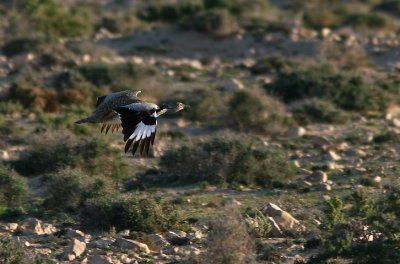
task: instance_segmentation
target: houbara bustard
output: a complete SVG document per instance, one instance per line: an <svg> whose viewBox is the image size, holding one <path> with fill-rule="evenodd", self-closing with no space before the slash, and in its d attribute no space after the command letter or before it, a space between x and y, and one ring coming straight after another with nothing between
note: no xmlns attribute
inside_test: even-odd
<svg viewBox="0 0 400 264"><path fill-rule="evenodd" d="M155 134L156 136L157 117L167 112L177 112L189 106L179 102L164 103L159 106L153 103L145 102L138 98L139 91L124 91L114 93L98 98L96 105L96 109L92 115L76 122L77 124L86 123L103 123L102 132L106 126L106 134L112 126L112 133L122 125L125 145L125 154L132 147L132 155L134 155L139 147L141 156L149 154L150 145L154 144Z"/></svg>

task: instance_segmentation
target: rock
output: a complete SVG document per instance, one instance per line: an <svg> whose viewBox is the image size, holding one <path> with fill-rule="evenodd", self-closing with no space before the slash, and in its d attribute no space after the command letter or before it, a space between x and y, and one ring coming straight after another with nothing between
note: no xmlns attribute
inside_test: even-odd
<svg viewBox="0 0 400 264"><path fill-rule="evenodd" d="M116 241L113 239L102 238L97 240L89 242L88 245L88 247L93 248L107 249Z"/></svg>
<svg viewBox="0 0 400 264"><path fill-rule="evenodd" d="M111 258L107 256L103 255L92 255L94 256L90 256L88 260L88 264L112 264L113 262Z"/></svg>
<svg viewBox="0 0 400 264"><path fill-rule="evenodd" d="M57 232L57 228L52 225L52 224L51 224L46 223L42 224L42 227L44 234L52 234L56 232Z"/></svg>
<svg viewBox="0 0 400 264"><path fill-rule="evenodd" d="M321 183L319 186L319 190L324 191L331 191L332 189L331 185L327 183Z"/></svg>
<svg viewBox="0 0 400 264"><path fill-rule="evenodd" d="M373 182L377 183L381 183L382 179L380 176L377 176L373 178Z"/></svg>
<svg viewBox="0 0 400 264"><path fill-rule="evenodd" d="M122 237L120 238L129 237L130 234L130 230L128 229L124 229L126 230L123 230L117 233L117 237Z"/></svg>
<svg viewBox="0 0 400 264"><path fill-rule="evenodd" d="M71 238L75 238L81 241L84 241L85 239L85 235L82 231L78 230L75 230L71 228L68 228L66 231L66 232L65 236Z"/></svg>
<svg viewBox="0 0 400 264"><path fill-rule="evenodd" d="M302 127L293 127L289 129L286 134L287 134L288 137L292 138L296 138L304 136L306 133L306 129Z"/></svg>
<svg viewBox="0 0 400 264"><path fill-rule="evenodd" d="M136 64L140 65L144 63L144 62L143 58L135 56L132 57L132 61L135 65Z"/></svg>
<svg viewBox="0 0 400 264"><path fill-rule="evenodd" d="M323 136L312 136L311 139L312 144L318 146L328 146L332 145L332 142L330 140Z"/></svg>
<svg viewBox="0 0 400 264"><path fill-rule="evenodd" d="M162 235L158 234L151 234L147 235L147 237L151 242L153 244L158 247L164 248L165 247L169 246L170 244Z"/></svg>
<svg viewBox="0 0 400 264"><path fill-rule="evenodd" d="M9 160L10 157L8 152L4 150L0 150L0 159L7 160Z"/></svg>
<svg viewBox="0 0 400 264"><path fill-rule="evenodd" d="M114 243L115 246L121 248L121 249L125 249L143 252L147 254L151 253L150 252L150 250L146 244L136 241L128 239L122 238L117 238L115 242Z"/></svg>
<svg viewBox="0 0 400 264"><path fill-rule="evenodd" d="M223 89L226 91L230 92L234 92L245 89L243 84L240 80L233 78L226 80L223 85Z"/></svg>
<svg viewBox="0 0 400 264"><path fill-rule="evenodd" d="M7 223L1 226L1 230L7 231L9 232L13 232L18 228L18 224L16 223Z"/></svg>
<svg viewBox="0 0 400 264"><path fill-rule="evenodd" d="M201 239L203 236L202 232L198 230L196 230L196 231L188 233L186 236L190 241Z"/></svg>
<svg viewBox="0 0 400 264"><path fill-rule="evenodd" d="M31 235L35 234L38 235L47 234L51 234L57 231L57 230L53 225L49 224L42 224L42 221L39 220L35 218L27 218L18 223L18 227L17 232L19 232L23 235Z"/></svg>
<svg viewBox="0 0 400 264"><path fill-rule="evenodd" d="M81 255L82 255L86 248L86 246L85 242L82 242L77 239L73 238L73 239L64 253L64 258L71 261L72 260Z"/></svg>
<svg viewBox="0 0 400 264"><path fill-rule="evenodd" d="M321 32L321 36L324 38L326 38L330 35L331 31L329 28L322 28Z"/></svg>
<svg viewBox="0 0 400 264"><path fill-rule="evenodd" d="M395 127L400 127L400 119L398 118L393 118L391 122L391 124Z"/></svg>
<svg viewBox="0 0 400 264"><path fill-rule="evenodd" d="M227 206L238 206L242 205L242 203L233 198L227 198L222 201L222 205Z"/></svg>
<svg viewBox="0 0 400 264"><path fill-rule="evenodd" d="M270 234L274 237L282 237L283 235L283 233L279 226L275 221L274 218L270 217L266 218L268 219L271 225L271 229Z"/></svg>
<svg viewBox="0 0 400 264"><path fill-rule="evenodd" d="M173 245L185 245L189 243L189 240L186 233L182 231L175 232L171 231L169 231L165 233L165 238L166 236L167 241Z"/></svg>
<svg viewBox="0 0 400 264"><path fill-rule="evenodd" d="M319 171L314 171L310 177L310 180L314 182L325 182L328 180L328 176L327 173L326 173L322 171L318 170Z"/></svg>
<svg viewBox="0 0 400 264"><path fill-rule="evenodd" d="M328 151L326 155L325 153L325 159L331 161L336 161L341 160L341 158L336 152L332 151Z"/></svg>
<svg viewBox="0 0 400 264"><path fill-rule="evenodd" d="M287 212L283 210L278 206L270 202L267 206L262 209L262 211L266 216L271 217L272 217L282 231L288 231L293 232L304 231L305 227L304 226L300 224L300 222Z"/></svg>

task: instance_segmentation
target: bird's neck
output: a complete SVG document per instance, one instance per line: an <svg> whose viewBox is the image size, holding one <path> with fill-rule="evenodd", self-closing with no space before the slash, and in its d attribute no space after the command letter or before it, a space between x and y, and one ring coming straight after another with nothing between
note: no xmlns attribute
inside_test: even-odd
<svg viewBox="0 0 400 264"><path fill-rule="evenodd" d="M165 108L161 108L156 110L156 115L159 116L167 112L167 109Z"/></svg>

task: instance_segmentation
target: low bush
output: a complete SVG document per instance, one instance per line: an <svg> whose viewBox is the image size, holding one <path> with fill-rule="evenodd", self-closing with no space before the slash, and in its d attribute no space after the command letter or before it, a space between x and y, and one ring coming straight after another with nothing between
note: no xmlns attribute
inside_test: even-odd
<svg viewBox="0 0 400 264"><path fill-rule="evenodd" d="M80 208L84 203L86 199L99 197L105 195L107 192L106 187L110 188L112 184L108 182L104 179L91 177L84 173L78 169L64 168L57 172L46 175L45 182L46 189L45 194L46 197L44 203L45 207L62 211L73 212Z"/></svg>
<svg viewBox="0 0 400 264"><path fill-rule="evenodd" d="M2 48L3 53L8 57L11 57L22 53L26 53L35 51L40 45L41 41L37 39L27 38L18 38L11 40L5 44Z"/></svg>
<svg viewBox="0 0 400 264"><path fill-rule="evenodd" d="M306 26L317 30L321 30L323 28L336 28L340 26L342 22L343 17L332 9L324 7L323 8L319 7L318 9L313 9L306 11L303 17L303 20Z"/></svg>
<svg viewBox="0 0 400 264"><path fill-rule="evenodd" d="M291 62L280 56L269 56L264 58L257 60L256 65L252 66L250 70L252 74L258 75L267 74L278 72L280 72L284 70L289 70L292 66Z"/></svg>
<svg viewBox="0 0 400 264"><path fill-rule="evenodd" d="M27 185L25 179L23 178L14 171L5 165L0 163L0 205L5 206L14 207L22 205L26 199L27 195Z"/></svg>
<svg viewBox="0 0 400 264"><path fill-rule="evenodd" d="M119 79L125 79L128 77L133 77L135 74L135 68L133 64L129 63L124 63L122 64L111 65L105 64L92 64L84 65L79 68L79 72L89 81L96 85L96 86L109 85Z"/></svg>
<svg viewBox="0 0 400 264"><path fill-rule="evenodd" d="M27 20L34 28L34 30L42 34L48 40L54 40L60 37L75 37L89 34L91 30L87 15L83 14L78 8L72 8L68 9L64 4L56 0L25 0L20 6L21 19Z"/></svg>
<svg viewBox="0 0 400 264"><path fill-rule="evenodd" d="M210 227L210 231L207 242L207 253L205 257L205 263L230 263L234 264L247 263L251 263L255 262L255 254L254 245L248 232L246 223L236 208L226 207L212 220Z"/></svg>
<svg viewBox="0 0 400 264"><path fill-rule="evenodd" d="M33 263L34 260L31 257L26 251L23 246L18 243L14 238L5 236L0 236L0 263L7 264L28 264Z"/></svg>
<svg viewBox="0 0 400 264"><path fill-rule="evenodd" d="M4 115L14 114L15 113L21 113L23 109L23 107L19 102L9 101L0 101L0 113Z"/></svg>
<svg viewBox="0 0 400 264"><path fill-rule="evenodd" d="M385 0L387 1L383 1L375 7L375 9L391 14L396 15L400 15L400 2L397 0Z"/></svg>
<svg viewBox="0 0 400 264"><path fill-rule="evenodd" d="M348 115L342 110L337 108L332 102L324 100L318 99L312 99L299 102L295 104L291 107L291 111L295 120L302 125L306 125L312 123L342 123L348 120Z"/></svg>
<svg viewBox="0 0 400 264"><path fill-rule="evenodd" d="M350 25L350 26L362 29L393 29L394 27L394 23L387 17L381 14L377 13L359 13L361 14L356 14L349 17L347 20L346 24Z"/></svg>
<svg viewBox="0 0 400 264"><path fill-rule="evenodd" d="M286 72L281 72L274 83L266 85L267 91L280 97L286 102L292 102L298 100L313 98L318 98L330 101L340 108L346 110L366 112L367 111L382 111L386 109L389 100L385 93L380 89L369 83L358 76L354 76L346 74L340 74L332 73L326 69L323 68L319 69L303 69Z"/></svg>
<svg viewBox="0 0 400 264"><path fill-rule="evenodd" d="M271 132L275 132L280 130L291 121L286 116L284 107L280 101L266 95L262 91L254 90L249 91L239 91L234 93L229 103L229 112L226 118L228 126L235 130L246 132L252 131L262 133Z"/></svg>
<svg viewBox="0 0 400 264"><path fill-rule="evenodd" d="M135 196L125 197L127 198L120 197L114 198L105 196L97 199L90 199L86 202L81 214L82 218L83 224L89 228L108 230L114 226L117 230L128 229L132 231L137 231L151 233L174 229L181 229L185 224L178 211L172 206L158 199L150 198L139 198Z"/></svg>
<svg viewBox="0 0 400 264"><path fill-rule="evenodd" d="M393 131L386 131L384 132L383 132L374 136L373 138L373 142L378 144L391 143L400 143L400 135L397 133Z"/></svg>
<svg viewBox="0 0 400 264"><path fill-rule="evenodd" d="M334 208L342 208L340 214L335 213L340 219L333 227L332 232L328 234L322 241L323 251L312 257L308 263L330 263L336 259L342 259L347 262L356 263L396 263L400 261L400 255L396 249L400 247L400 242L399 238L400 230L400 223L398 220L399 190L396 186L389 189L387 193L381 195L377 199L373 199L372 194L368 193L364 190L359 190L347 200L351 203L350 210L344 210L343 205L338 204L336 199ZM335 210L327 210L328 215L332 215Z"/></svg>
<svg viewBox="0 0 400 264"><path fill-rule="evenodd" d="M111 147L108 142L100 138L89 138L77 139L75 136L66 134L56 136L49 134L44 134L41 139L37 139L31 146L31 148L27 151L17 160L13 162L15 169L22 174L28 176L49 173L57 171L62 168L68 167L77 168L82 168L84 172L91 174L99 174L114 177L120 177L117 173L121 172L120 167L126 166L121 160L119 163L115 157L119 155L119 151Z"/></svg>
<svg viewBox="0 0 400 264"><path fill-rule="evenodd" d="M296 170L293 164L288 161L286 156L280 149L263 147L257 140L247 137L230 137L226 136L211 139L204 142L194 142L184 145L177 149L167 151L161 158L160 165L162 169L167 174L176 176L176 180L181 183L192 183L207 182L213 184L226 184L235 185L240 184L258 186L268 186L276 182L285 183L295 176Z"/></svg>

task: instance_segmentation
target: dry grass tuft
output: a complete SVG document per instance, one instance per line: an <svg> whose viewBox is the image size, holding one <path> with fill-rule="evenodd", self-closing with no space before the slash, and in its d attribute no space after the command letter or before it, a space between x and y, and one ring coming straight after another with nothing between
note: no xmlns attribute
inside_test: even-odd
<svg viewBox="0 0 400 264"><path fill-rule="evenodd" d="M255 263L255 255L253 242L250 237L248 232L246 223L235 207L230 205L231 206L226 206L211 224L211 229L208 240L208 250L204 259L204 263L242 264L247 263Z"/></svg>

